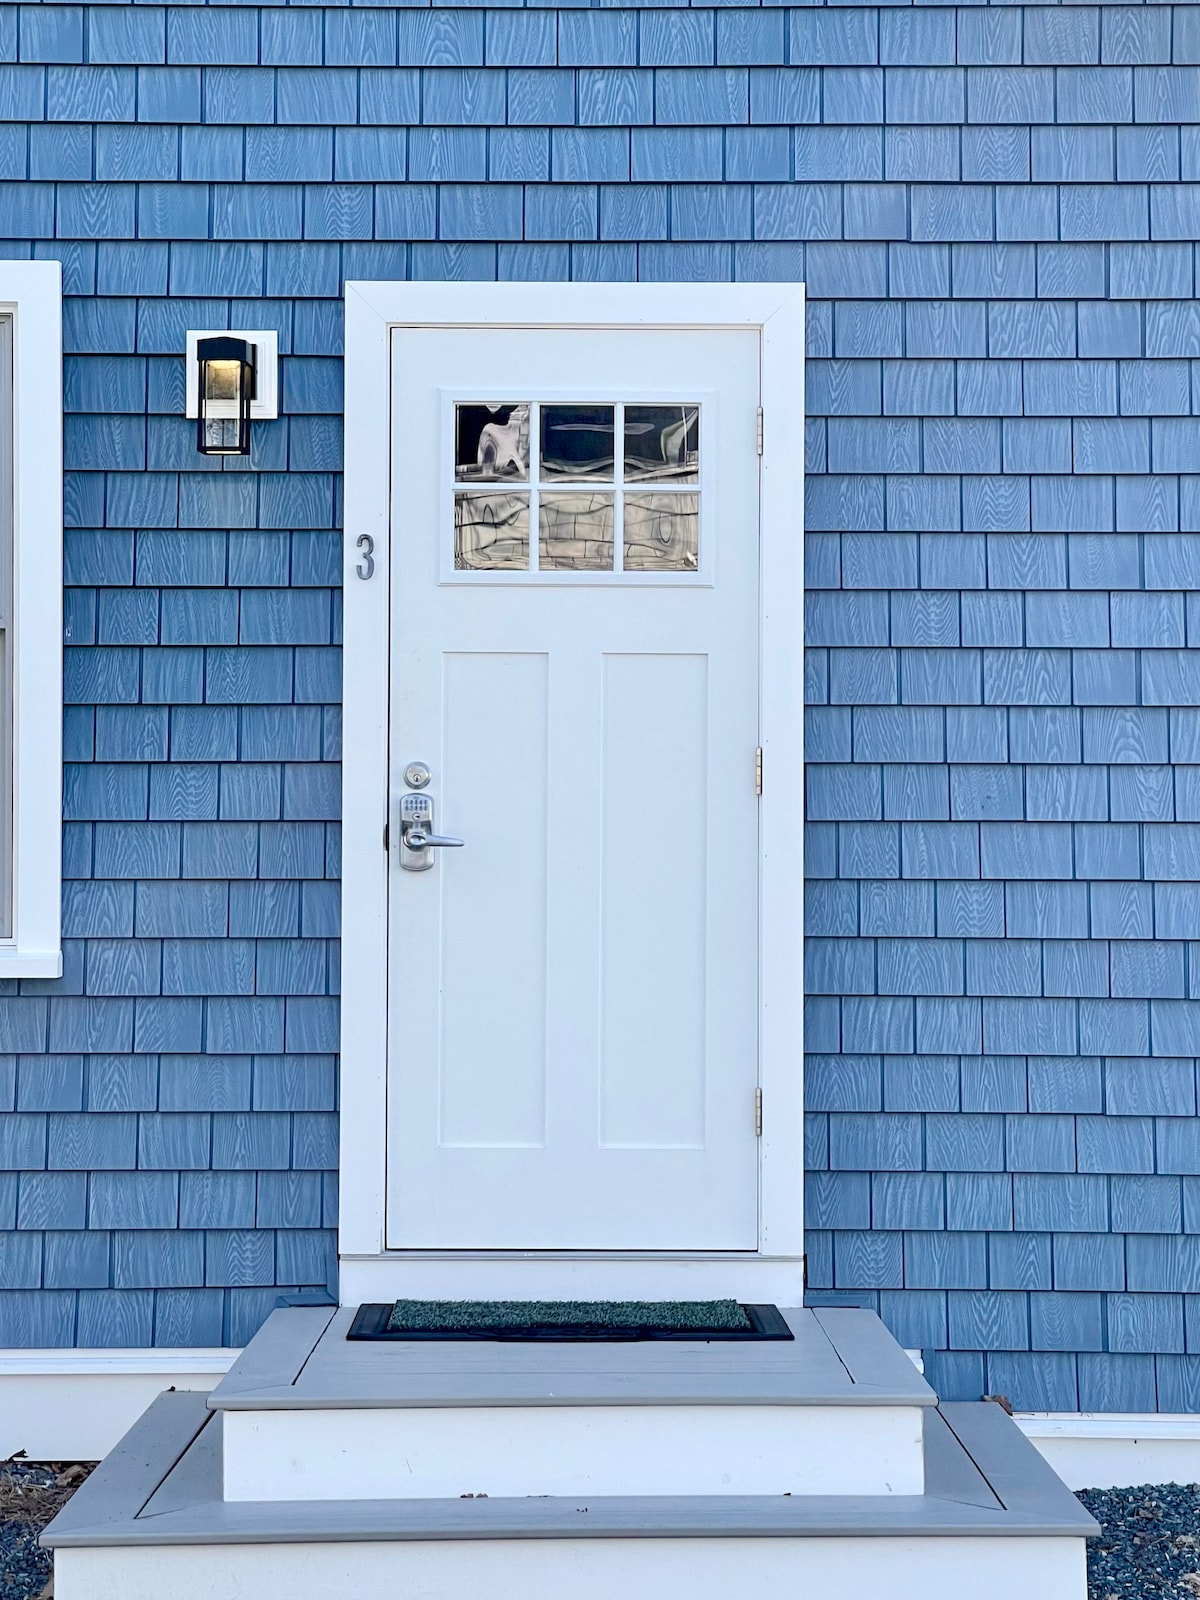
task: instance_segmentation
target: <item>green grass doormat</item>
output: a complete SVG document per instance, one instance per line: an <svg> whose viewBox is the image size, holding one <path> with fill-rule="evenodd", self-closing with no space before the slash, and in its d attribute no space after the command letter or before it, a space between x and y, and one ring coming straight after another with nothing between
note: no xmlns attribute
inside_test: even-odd
<svg viewBox="0 0 1200 1600"><path fill-rule="evenodd" d="M346 1338L353 1340L470 1340L570 1342L625 1342L641 1340L709 1341L748 1340L789 1340L795 1337L775 1305L743 1305L732 1299L699 1301L439 1301L403 1299L390 1303L360 1305Z"/></svg>

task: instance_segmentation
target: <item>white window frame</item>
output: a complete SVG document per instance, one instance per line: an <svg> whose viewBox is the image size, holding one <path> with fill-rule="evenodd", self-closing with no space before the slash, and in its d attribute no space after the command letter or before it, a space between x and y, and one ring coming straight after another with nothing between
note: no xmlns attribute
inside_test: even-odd
<svg viewBox="0 0 1200 1600"><path fill-rule="evenodd" d="M4 261L0 263L0 315L12 318L11 466L12 470L11 761L12 769L12 918L10 935L0 940L0 978L57 978L62 974L61 922L63 652L62 272L60 262Z"/></svg>
<svg viewBox="0 0 1200 1600"><path fill-rule="evenodd" d="M479 326L591 328L602 339L607 327L752 328L759 334L761 359L761 735L765 776L760 811L760 1074L764 1115L760 1157L760 1230L758 1251L723 1255L563 1252L561 1292L627 1294L636 1280L648 1294L730 1292L731 1281L759 1288L742 1296L798 1304L803 1242L803 440L796 423L804 416L804 289L802 284L610 284L349 282L345 292L345 439L343 820L339 1260L341 1298L346 1304L410 1293L474 1294L494 1265L493 1293L512 1289L514 1256L500 1252L408 1252L385 1250L389 857L383 846L388 803L392 330L398 327Z"/></svg>

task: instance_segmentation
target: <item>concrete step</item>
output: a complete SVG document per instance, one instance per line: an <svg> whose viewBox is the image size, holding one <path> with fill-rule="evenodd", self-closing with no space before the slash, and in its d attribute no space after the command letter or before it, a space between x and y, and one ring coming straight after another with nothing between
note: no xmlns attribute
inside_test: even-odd
<svg viewBox="0 0 1200 1600"><path fill-rule="evenodd" d="M228 1501L553 1495L921 1494L923 1487L922 1417L937 1398L875 1315L857 1310L784 1310L793 1341L546 1343L448 1341L350 1342L345 1338L356 1308L335 1311L303 1309L276 1310L207 1402L223 1415L224 1495Z"/></svg>
<svg viewBox="0 0 1200 1600"><path fill-rule="evenodd" d="M925 1493L919 1495L581 1496L276 1501L227 1500L222 1489L223 1430L233 1413L208 1410L204 1394L171 1393L161 1396L49 1527L44 1541L55 1550L55 1600L212 1600L213 1596L287 1595L289 1600L326 1600L333 1594L379 1593L448 1600L484 1593L495 1600L612 1600L664 1600L664 1595L717 1600L777 1582L778 1593L815 1600L837 1593L878 1593L894 1600L960 1595L983 1600L1086 1600L1085 1540L1097 1526L1005 1414L990 1403L948 1405L924 1414Z"/></svg>

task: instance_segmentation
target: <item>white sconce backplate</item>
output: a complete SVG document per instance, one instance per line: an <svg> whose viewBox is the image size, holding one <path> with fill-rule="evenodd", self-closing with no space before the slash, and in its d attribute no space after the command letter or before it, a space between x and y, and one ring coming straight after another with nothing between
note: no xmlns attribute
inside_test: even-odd
<svg viewBox="0 0 1200 1600"><path fill-rule="evenodd" d="M198 341L214 337L230 337L245 340L254 346L256 359L256 394L250 405L251 421L276 419L279 414L278 357L278 335L276 330L249 331L238 329L188 331L186 337L186 390L185 415L192 419L198 415L199 371L197 352Z"/></svg>

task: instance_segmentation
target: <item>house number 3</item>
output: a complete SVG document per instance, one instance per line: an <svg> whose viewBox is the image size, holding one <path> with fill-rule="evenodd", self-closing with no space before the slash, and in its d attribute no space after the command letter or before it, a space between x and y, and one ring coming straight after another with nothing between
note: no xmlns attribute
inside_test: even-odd
<svg viewBox="0 0 1200 1600"><path fill-rule="evenodd" d="M356 574L360 580L370 580L375 572L374 545L374 538L368 534L362 534L356 541L356 547L362 554L362 559L356 566Z"/></svg>

